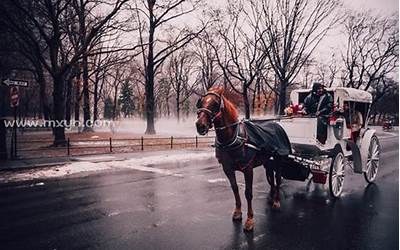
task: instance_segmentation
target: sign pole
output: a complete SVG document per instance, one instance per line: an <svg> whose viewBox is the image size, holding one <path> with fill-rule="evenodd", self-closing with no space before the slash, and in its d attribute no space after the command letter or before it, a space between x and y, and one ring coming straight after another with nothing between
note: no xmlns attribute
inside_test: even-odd
<svg viewBox="0 0 400 250"><path fill-rule="evenodd" d="M15 106L14 109L14 122L15 120L14 125L14 158L17 158L17 106Z"/></svg>
<svg viewBox="0 0 400 250"><path fill-rule="evenodd" d="M17 108L19 105L19 88L16 86L11 86L10 91L10 105L13 109L14 113L14 123L12 137L11 142L11 154L12 158L16 158L17 156Z"/></svg>
<svg viewBox="0 0 400 250"><path fill-rule="evenodd" d="M14 126L13 128L11 137L10 146L10 156L12 160L14 157Z"/></svg>
<svg viewBox="0 0 400 250"><path fill-rule="evenodd" d="M17 108L19 105L19 87L28 87L28 81L12 79L7 78L9 79L2 80L0 83L10 88L10 105L14 110L14 120L13 133L11 137L11 158L16 158L17 156Z"/></svg>

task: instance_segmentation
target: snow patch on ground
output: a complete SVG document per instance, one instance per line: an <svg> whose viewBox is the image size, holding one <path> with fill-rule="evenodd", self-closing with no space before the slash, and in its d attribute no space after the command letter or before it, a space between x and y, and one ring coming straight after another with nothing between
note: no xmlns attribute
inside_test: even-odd
<svg viewBox="0 0 400 250"><path fill-rule="evenodd" d="M216 179L209 179L208 182L211 183L226 182L227 180L223 178L218 178Z"/></svg>
<svg viewBox="0 0 400 250"><path fill-rule="evenodd" d="M34 169L15 172L0 172L0 182L8 182L29 180L50 178L61 177L79 173L101 171L115 169L131 169L141 171L150 172L162 175L168 175L178 177L183 177L181 173L176 173L170 170L157 168L149 165L153 165L180 162L185 162L195 160L201 160L214 157L212 150L205 152L178 152L167 154L164 152L157 155L144 156L139 158L133 158L125 160L118 160L102 162L90 162L94 157L88 157L87 159L81 158L83 160L55 167L40 169ZM110 159L111 156L106 158Z"/></svg>
<svg viewBox="0 0 400 250"><path fill-rule="evenodd" d="M60 177L73 174L84 172L104 170L109 169L109 167L99 164L88 162L80 162L78 163L73 163L73 167L71 164L61 166L35 170L35 169L24 171L17 172L13 173L1 173L0 182L6 182L19 181L39 179Z"/></svg>
<svg viewBox="0 0 400 250"><path fill-rule="evenodd" d="M110 163L117 168L134 168L139 165L154 165L167 163L174 162L186 162L194 160L199 160L214 157L213 153L210 151L206 152L190 153L166 154L154 155L146 157L130 159L123 161L115 161Z"/></svg>

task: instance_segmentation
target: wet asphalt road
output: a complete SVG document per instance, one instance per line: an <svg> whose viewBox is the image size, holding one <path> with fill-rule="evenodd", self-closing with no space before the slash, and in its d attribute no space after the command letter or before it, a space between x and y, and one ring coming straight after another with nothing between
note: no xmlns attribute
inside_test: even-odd
<svg viewBox="0 0 400 250"><path fill-rule="evenodd" d="M222 171L214 159L153 166L162 169L167 169L178 174L173 176L135 170L112 171L89 174L80 174L73 177L31 181L0 185L0 249L248 249L398 249L398 196L398 137L381 139L383 151L381 158L381 167L375 184L367 186L362 175L348 174L345 179L345 189L342 197L334 201L329 199L326 192L320 187L312 185L307 192L306 183L293 181L284 181L282 195L282 206L280 211L272 211L266 200L269 191L263 168L256 168L255 173L254 196L254 206L256 226L254 233L246 234L242 232L242 223L231 222L231 214L234 204L233 195ZM238 174L239 183L244 183L242 175ZM240 185L243 202L244 200L243 185ZM34 185L41 182L45 185Z"/></svg>

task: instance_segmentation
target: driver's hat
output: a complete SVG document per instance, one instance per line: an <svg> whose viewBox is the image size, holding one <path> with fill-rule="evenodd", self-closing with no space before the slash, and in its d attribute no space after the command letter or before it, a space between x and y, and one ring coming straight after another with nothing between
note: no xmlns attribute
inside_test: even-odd
<svg viewBox="0 0 400 250"><path fill-rule="evenodd" d="M324 85L318 82L314 82L312 87L312 91L313 93L317 93L318 89L322 87L323 89L324 87Z"/></svg>

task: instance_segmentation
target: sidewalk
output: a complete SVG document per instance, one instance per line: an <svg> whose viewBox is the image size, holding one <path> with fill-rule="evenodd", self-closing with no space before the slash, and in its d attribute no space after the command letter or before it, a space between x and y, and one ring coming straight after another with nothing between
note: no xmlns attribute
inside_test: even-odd
<svg viewBox="0 0 400 250"><path fill-rule="evenodd" d="M130 159L141 158L163 155L167 156L174 155L192 153L210 152L214 152L214 148L199 148L197 149L189 149L153 151L140 152L122 153L98 154L94 155L62 157L45 158L29 159L21 159L4 161L0 161L0 171L24 170L62 165L69 163L76 162L89 162L94 163L116 161L122 161Z"/></svg>

